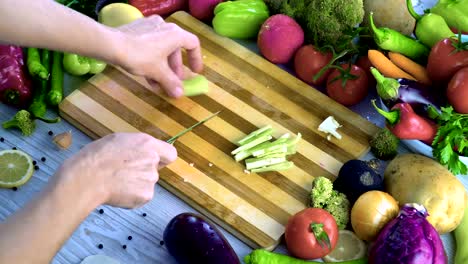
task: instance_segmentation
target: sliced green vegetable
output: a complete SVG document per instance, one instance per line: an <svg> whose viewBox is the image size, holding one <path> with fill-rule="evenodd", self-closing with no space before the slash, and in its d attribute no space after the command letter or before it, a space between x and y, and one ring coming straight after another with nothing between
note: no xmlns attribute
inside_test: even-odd
<svg viewBox="0 0 468 264"><path fill-rule="evenodd" d="M280 171L289 169L293 167L294 165L294 163L290 161L286 161L281 163L280 163L269 166L267 166L259 168L252 169L251 172L255 173L273 171Z"/></svg>
<svg viewBox="0 0 468 264"><path fill-rule="evenodd" d="M207 93L209 90L209 83L207 79L207 78L202 75L197 75L197 76L190 79L186 79L183 81L184 95L189 97L191 96L195 96Z"/></svg>
<svg viewBox="0 0 468 264"><path fill-rule="evenodd" d="M272 130L273 132L271 125L269 125L262 127L257 130L250 133L250 134L238 141L238 145L243 145L247 143L253 139L256 136L263 133L264 132L268 130L270 130L272 134Z"/></svg>
<svg viewBox="0 0 468 264"><path fill-rule="evenodd" d="M234 155L241 151L250 149L251 148L261 143L268 141L272 139L271 133L272 132L268 130L260 134L247 143L239 147L230 153Z"/></svg>
<svg viewBox="0 0 468 264"><path fill-rule="evenodd" d="M247 159L246 162L246 169L249 170L269 166L276 164L281 163L286 161L286 156L281 154L274 154L260 158L255 158Z"/></svg>

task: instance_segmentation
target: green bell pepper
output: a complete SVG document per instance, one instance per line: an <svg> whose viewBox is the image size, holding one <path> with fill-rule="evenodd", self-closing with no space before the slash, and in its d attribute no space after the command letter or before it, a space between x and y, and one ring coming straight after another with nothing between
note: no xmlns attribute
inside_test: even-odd
<svg viewBox="0 0 468 264"><path fill-rule="evenodd" d="M214 31L218 34L226 37L240 39L248 39L256 37L262 25L269 16L269 11L267 5L261 0L238 0L236 1L228 1L219 3L214 10L214 17L212 22Z"/></svg>
<svg viewBox="0 0 468 264"><path fill-rule="evenodd" d="M412 0L406 0L407 7L410 14L415 18L417 22L415 30L415 34L418 39L424 44L429 47L433 46L439 41L446 38L454 37L457 35L451 30L442 16L432 13L427 13L423 15L417 14L413 7Z"/></svg>
<svg viewBox="0 0 468 264"><path fill-rule="evenodd" d="M75 54L69 53L65 53L63 57L63 66L66 71L71 74L77 76L88 74L96 74L101 72L106 68L106 63L100 61L93 58L86 57Z"/></svg>
<svg viewBox="0 0 468 264"><path fill-rule="evenodd" d="M439 0L439 2L430 9L431 13L437 14L443 17L449 26L454 28L463 32L468 32L468 0Z"/></svg>

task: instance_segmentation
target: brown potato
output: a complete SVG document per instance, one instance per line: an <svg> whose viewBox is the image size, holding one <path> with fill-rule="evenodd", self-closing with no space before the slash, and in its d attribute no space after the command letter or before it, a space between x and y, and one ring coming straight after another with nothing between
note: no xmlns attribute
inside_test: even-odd
<svg viewBox="0 0 468 264"><path fill-rule="evenodd" d="M449 171L439 163L434 160L424 156L415 154L403 154L398 156L389 163L384 173L384 178L385 190L397 200L401 206L407 203L417 203L423 205L429 213L427 219L436 229L441 234L447 233L453 231L461 222L466 204L465 188L461 182Z"/></svg>
<svg viewBox="0 0 468 264"><path fill-rule="evenodd" d="M386 0L364 0L364 8L365 12L363 24L367 26L369 19L369 13L373 12L374 23L378 27L387 27L393 29L402 33L406 35L411 35L413 32L416 22L416 21L410 14L407 9L406 2L405 0L394 0L390 1Z"/></svg>

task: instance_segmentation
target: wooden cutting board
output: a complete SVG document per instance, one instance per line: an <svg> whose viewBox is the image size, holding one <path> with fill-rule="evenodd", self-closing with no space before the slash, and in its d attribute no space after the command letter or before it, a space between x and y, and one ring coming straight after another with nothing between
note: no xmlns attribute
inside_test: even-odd
<svg viewBox="0 0 468 264"><path fill-rule="evenodd" d="M279 242L289 217L306 207L312 180L316 176L326 176L334 179L343 163L347 160L360 157L369 151L368 140L377 131L377 127L355 113L344 107L288 73L232 40L216 35L210 28L184 12L178 12L166 19L192 32L200 37L205 66L203 74L210 80L210 91L205 95L175 100L150 91L147 82L142 78L131 75L118 68L110 66L102 73L94 76L65 99L60 106L60 112L63 117L93 138L99 138L113 132L146 132L159 139L166 140L191 125L217 111L223 110L218 116L180 138L175 144L180 158L160 172L160 184L253 247L272 248ZM250 174L244 173L244 164L235 162L230 153L236 147L235 142L250 132L265 125L273 125L276 137L286 133L296 134L300 132L304 138L298 143L298 153L289 158L296 164L294 168L281 172ZM333 116L343 126L338 130L344 138L327 140L326 134L319 132L316 127L329 116Z"/></svg>

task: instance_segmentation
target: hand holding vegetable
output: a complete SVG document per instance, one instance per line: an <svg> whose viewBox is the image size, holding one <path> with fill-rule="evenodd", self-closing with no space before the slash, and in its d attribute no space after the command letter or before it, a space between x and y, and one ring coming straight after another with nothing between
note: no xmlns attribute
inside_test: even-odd
<svg viewBox="0 0 468 264"><path fill-rule="evenodd" d="M104 137L84 147L74 156L64 162L55 175L62 184L68 184L72 183L78 188L83 188L83 193L89 194L96 206L104 203L114 206L126 208L132 208L140 206L152 199L154 191L154 186L158 179L157 169L170 163L176 159L177 153L173 146L143 133L116 133Z"/></svg>
<svg viewBox="0 0 468 264"><path fill-rule="evenodd" d="M182 49L186 49L189 65L192 71L196 72L200 72L203 67L199 41L196 36L171 23L165 23L161 17L157 16L153 16L146 19L140 19L119 28L122 33L125 53L120 54L118 64L132 74L145 76L153 86L157 82L171 97L179 97L183 95L183 87L182 80L183 76ZM156 89L160 88L155 86Z"/></svg>

